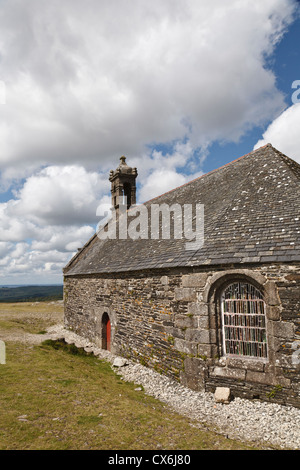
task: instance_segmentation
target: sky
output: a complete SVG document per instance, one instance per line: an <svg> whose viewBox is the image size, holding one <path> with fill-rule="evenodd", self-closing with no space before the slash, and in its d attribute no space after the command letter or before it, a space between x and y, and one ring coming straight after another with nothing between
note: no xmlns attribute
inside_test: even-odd
<svg viewBox="0 0 300 470"><path fill-rule="evenodd" d="M109 170L117 168L121 155L126 155L128 165L138 168L137 200L141 203L221 166L268 143L300 163L300 2L295 0L188 0L131 0L127 2L119 0L0 0L0 284L62 284L62 269L76 252L94 233L100 207L110 202Z"/></svg>

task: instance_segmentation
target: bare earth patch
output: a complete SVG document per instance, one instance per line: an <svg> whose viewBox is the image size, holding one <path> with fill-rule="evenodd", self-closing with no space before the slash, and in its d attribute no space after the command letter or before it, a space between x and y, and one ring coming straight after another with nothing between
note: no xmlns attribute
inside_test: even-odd
<svg viewBox="0 0 300 470"><path fill-rule="evenodd" d="M0 339L6 342L11 341L26 344L41 344L44 340L52 338L47 331L54 325L63 326L63 304L60 300L55 302L44 302L10 303L0 304Z"/></svg>

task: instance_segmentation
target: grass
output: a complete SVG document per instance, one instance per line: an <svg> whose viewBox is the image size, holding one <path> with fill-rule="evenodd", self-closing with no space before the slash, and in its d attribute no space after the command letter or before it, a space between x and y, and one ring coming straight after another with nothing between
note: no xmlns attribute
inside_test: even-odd
<svg viewBox="0 0 300 470"><path fill-rule="evenodd" d="M140 391L135 390L138 384L126 383L111 368L109 364L62 342L45 341L40 346L35 346L13 341L6 341L6 365L0 365L0 450L155 450L159 449L172 450L225 450L252 449L242 443L227 439L215 433L197 428L192 421L168 409L166 405ZM41 304L34 307L35 315L40 308L41 324L51 323L51 317L43 318L51 308ZM25 321L28 313L24 305L23 313ZM36 324L31 326L35 330Z"/></svg>

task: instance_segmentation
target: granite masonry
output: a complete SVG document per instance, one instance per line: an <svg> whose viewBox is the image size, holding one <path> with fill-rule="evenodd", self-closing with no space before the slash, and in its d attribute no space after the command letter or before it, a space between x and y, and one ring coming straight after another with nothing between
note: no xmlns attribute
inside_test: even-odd
<svg viewBox="0 0 300 470"><path fill-rule="evenodd" d="M233 397L252 398L300 407L300 215L299 190L300 166L268 144L227 165L147 203L183 204L191 201L204 204L205 216L205 239L203 247L191 252L185 249L184 240L118 239L100 240L97 234L74 256L64 271L65 326L104 349L138 362L167 376L194 390L215 391L217 387L229 387ZM119 208L118 198L128 191L131 201L135 201L135 179L138 171L127 166L123 156L120 165L111 175L113 208ZM126 181L126 188L122 187L122 181Z"/></svg>

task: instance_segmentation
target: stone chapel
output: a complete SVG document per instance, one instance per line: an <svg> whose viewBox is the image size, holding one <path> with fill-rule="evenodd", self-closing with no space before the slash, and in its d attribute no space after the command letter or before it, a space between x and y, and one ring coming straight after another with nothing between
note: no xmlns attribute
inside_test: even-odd
<svg viewBox="0 0 300 470"><path fill-rule="evenodd" d="M141 231L138 237L100 238L98 232L79 250L64 269L65 327L113 353L139 362L195 390L215 391L216 387L229 387L233 396L266 400L300 407L300 165L274 148L270 143L222 167L147 202L143 206L151 215L150 206L183 207L188 204L200 204L204 208L203 245L187 250L184 237L151 237ZM125 157L121 157L119 166L110 172L112 207L119 221L121 207L129 215L134 208L136 213L136 186L137 170L127 165ZM177 221L172 211L171 225Z"/></svg>

